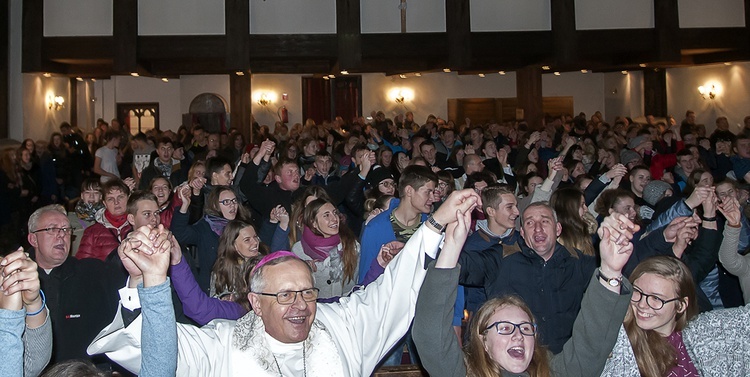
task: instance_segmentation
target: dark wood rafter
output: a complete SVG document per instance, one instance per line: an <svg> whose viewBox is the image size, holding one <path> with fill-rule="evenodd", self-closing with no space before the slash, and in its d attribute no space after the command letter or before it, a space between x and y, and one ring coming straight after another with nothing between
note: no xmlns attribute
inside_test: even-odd
<svg viewBox="0 0 750 377"><path fill-rule="evenodd" d="M238 71L247 71L250 67L250 47L249 38L250 34L249 17L249 12L250 6L248 0L225 0L225 25L226 41L225 45L226 69Z"/></svg>
<svg viewBox="0 0 750 377"><path fill-rule="evenodd" d="M644 98L644 106L645 114L659 117L663 117L667 115L667 93L666 70L657 68L643 70Z"/></svg>
<svg viewBox="0 0 750 377"><path fill-rule="evenodd" d="M532 130L541 129L543 117L542 70L538 64L517 69L516 74L516 91L518 104L518 108L523 110L524 113L523 118Z"/></svg>
<svg viewBox="0 0 750 377"><path fill-rule="evenodd" d="M78 117L78 113L77 88L78 80L74 77L69 77L69 92L67 96L68 98L66 106L69 108L70 114L70 122L73 127L77 127Z"/></svg>
<svg viewBox="0 0 750 377"><path fill-rule="evenodd" d="M229 75L230 81L230 125L240 130L248 142L255 142L252 140L251 125L252 120L251 107L251 74L246 74L239 76L233 73Z"/></svg>
<svg viewBox="0 0 750 377"><path fill-rule="evenodd" d="M447 48L449 64L449 68L459 70L469 68L472 62L472 53L470 11L470 0L446 0L445 4L447 40Z"/></svg>
<svg viewBox="0 0 750 377"><path fill-rule="evenodd" d="M654 2L654 15L656 38L658 47L657 50L657 61L675 62L679 62L681 58L680 44L677 38L679 34L679 21L678 0L660 0Z"/></svg>
<svg viewBox="0 0 750 377"><path fill-rule="evenodd" d="M22 63L24 72L39 72L44 71L43 60L43 52L42 45L44 37L43 34L43 18L44 0L29 0L23 1L22 16Z"/></svg>
<svg viewBox="0 0 750 377"><path fill-rule="evenodd" d="M9 97L9 31L10 25L9 12L10 2L5 2L0 7L0 25L6 25L0 28L0 115L0 138L7 138L9 135L9 107L8 103Z"/></svg>
<svg viewBox="0 0 750 377"><path fill-rule="evenodd" d="M362 62L362 53L360 7L360 0L336 0L337 47L337 53L339 68L343 70L360 71Z"/></svg>
<svg viewBox="0 0 750 377"><path fill-rule="evenodd" d="M43 0L25 0L23 4L23 72L51 72L64 75L102 78L134 71L159 77L174 77L183 74L226 74L251 68L253 73L328 74L343 68L352 72L383 72L389 74L438 71L447 67L462 73L469 73L517 70L530 65L551 64L556 71L571 71L585 68L598 71L640 70L639 63L661 68L750 60L750 27L679 29L676 0L655 2L656 26L651 29L575 30L575 0L556 0L551 3L551 31L470 32L470 0L446 0L446 32L361 34L360 1L337 0L337 34L299 34L279 35L249 34L249 2L241 0L226 0L226 35L189 35L137 36L137 0L114 0L113 36L43 37ZM750 0L744 0L746 25L750 25Z"/></svg>
<svg viewBox="0 0 750 377"><path fill-rule="evenodd" d="M113 5L113 44L111 48L113 49L113 71L119 74L126 74L132 72L146 73L144 72L139 72L139 67L137 50L138 46L138 0L114 0Z"/></svg>
<svg viewBox="0 0 750 377"><path fill-rule="evenodd" d="M554 54L554 65L564 67L576 63L578 45L575 20L575 0L555 0L550 2L551 12L551 27L553 36Z"/></svg>

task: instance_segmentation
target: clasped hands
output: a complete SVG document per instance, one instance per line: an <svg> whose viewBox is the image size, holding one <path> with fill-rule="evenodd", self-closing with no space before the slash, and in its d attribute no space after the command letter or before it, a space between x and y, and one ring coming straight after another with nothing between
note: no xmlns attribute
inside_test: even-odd
<svg viewBox="0 0 750 377"><path fill-rule="evenodd" d="M0 260L0 309L15 310L19 310L26 306L27 312L35 312L42 306L42 300L40 296L40 283L37 268L37 264L19 247L17 250Z"/></svg>
<svg viewBox="0 0 750 377"><path fill-rule="evenodd" d="M135 287L139 282L143 282L144 288L162 284L166 279L173 247L179 248L179 245L171 232L162 225L155 227L146 225L130 233L118 248L118 253L125 268L130 276L129 287Z"/></svg>

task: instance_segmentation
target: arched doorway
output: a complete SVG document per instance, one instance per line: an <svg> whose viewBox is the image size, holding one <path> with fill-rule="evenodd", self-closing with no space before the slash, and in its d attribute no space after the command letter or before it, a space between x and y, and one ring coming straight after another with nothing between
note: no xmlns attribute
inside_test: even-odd
<svg viewBox="0 0 750 377"><path fill-rule="evenodd" d="M189 113L183 115L183 124L189 127L196 123L200 125L209 132L224 132L228 129L227 124L228 118L226 102L222 97L217 94L211 93L202 93L195 97L191 102L189 109Z"/></svg>

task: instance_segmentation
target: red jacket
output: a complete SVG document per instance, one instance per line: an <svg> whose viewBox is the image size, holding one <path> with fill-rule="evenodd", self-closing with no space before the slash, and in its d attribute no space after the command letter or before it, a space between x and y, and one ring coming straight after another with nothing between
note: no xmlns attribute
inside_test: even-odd
<svg viewBox="0 0 750 377"><path fill-rule="evenodd" d="M103 261L114 250L118 247L122 241L133 228L127 221L119 228L114 227L106 218L103 210L96 214L97 222L85 229L77 252L75 258L80 259L91 258L95 258Z"/></svg>

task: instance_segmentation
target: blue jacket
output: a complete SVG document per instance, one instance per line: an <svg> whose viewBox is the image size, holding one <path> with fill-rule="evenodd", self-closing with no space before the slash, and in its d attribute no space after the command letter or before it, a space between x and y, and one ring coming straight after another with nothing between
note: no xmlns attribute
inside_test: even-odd
<svg viewBox="0 0 750 377"><path fill-rule="evenodd" d="M499 244L512 245L516 245L520 235L518 231L514 230L505 238L492 236L480 228L469 236L466 241L463 248L463 252L481 252L490 249L494 246ZM476 312L487 299L487 295L484 287L458 286L465 289L466 309L470 312Z"/></svg>
<svg viewBox="0 0 750 377"><path fill-rule="evenodd" d="M520 251L512 252L510 246L504 254L503 245L496 245L484 252L462 252L459 258L461 269L459 283L465 285L484 286L489 298L512 294L521 297L528 305L535 317L540 331L540 341L554 353L560 353L564 344L571 336L575 319L580 309L583 296L596 267L596 257L588 256L577 250L570 250L558 243L552 256L546 262L520 239Z"/></svg>

